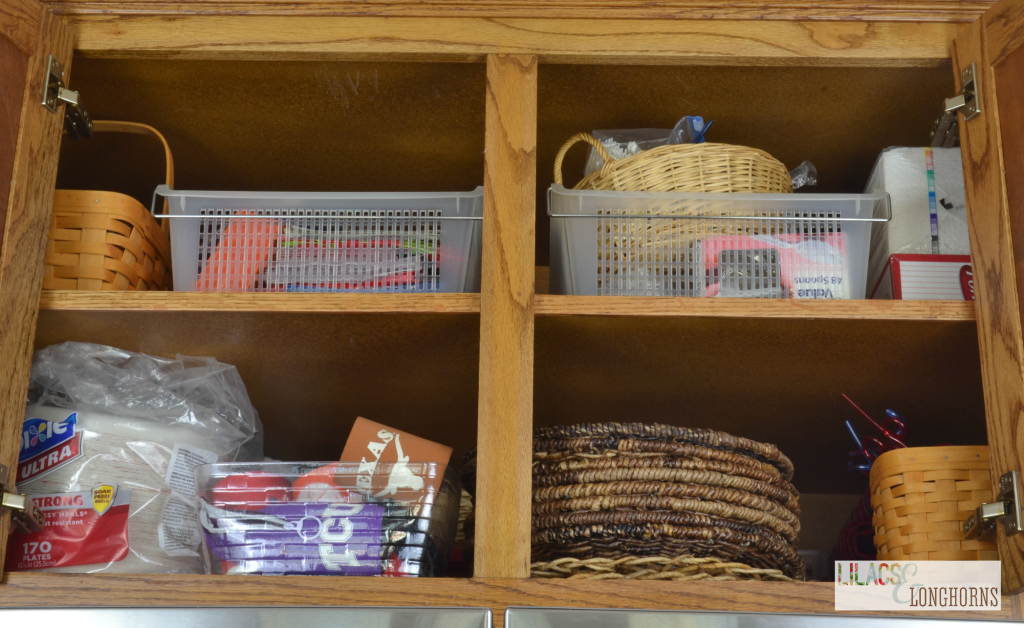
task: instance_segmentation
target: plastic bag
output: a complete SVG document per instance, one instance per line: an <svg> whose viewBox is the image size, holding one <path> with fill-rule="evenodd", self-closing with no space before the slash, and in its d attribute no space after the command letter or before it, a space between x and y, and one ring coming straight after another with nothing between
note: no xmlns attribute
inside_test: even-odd
<svg viewBox="0 0 1024 628"><path fill-rule="evenodd" d="M679 120L669 136L667 143L673 145L695 143L704 143L704 135L706 131L706 126L710 126L712 121L705 125L703 119L698 116L685 116Z"/></svg>
<svg viewBox="0 0 1024 628"><path fill-rule="evenodd" d="M889 222L872 223L868 278L868 287L876 286L884 271L892 254L918 254L969 255L970 251L961 150L957 148L905 147L891 147L882 151L877 159L866 187L865 192L888 192L891 202L892 216ZM933 206L936 237L932 238L933 218Z"/></svg>
<svg viewBox="0 0 1024 628"><path fill-rule="evenodd" d="M591 134L600 141L613 160L616 160L667 144L672 129L620 129L616 130L596 130ZM604 161L594 148L590 147L584 175L589 175L603 167Z"/></svg>
<svg viewBox="0 0 1024 628"><path fill-rule="evenodd" d="M45 531L33 535L11 534L6 567L13 570L46 568L60 572L153 573L203 573L193 471L204 462L262 461L262 426L236 368L210 359L179 356L171 360L98 345L70 342L37 351L33 364L18 467L18 487L36 498L48 520Z"/></svg>
<svg viewBox="0 0 1024 628"><path fill-rule="evenodd" d="M817 172L814 164L806 160L789 172L792 182L792 186L794 190L807 186L813 186L817 184Z"/></svg>
<svg viewBox="0 0 1024 628"><path fill-rule="evenodd" d="M700 116L683 116L672 129L632 129L596 130L591 134L600 141L614 161L648 150L669 144L692 143L696 138L698 143L704 143L703 132L707 128ZM589 150L585 171L585 176L597 171L604 165L603 159L592 146Z"/></svg>

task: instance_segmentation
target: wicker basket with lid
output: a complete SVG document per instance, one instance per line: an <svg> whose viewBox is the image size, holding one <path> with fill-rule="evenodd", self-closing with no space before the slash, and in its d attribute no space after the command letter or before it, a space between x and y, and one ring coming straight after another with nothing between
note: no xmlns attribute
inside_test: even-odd
<svg viewBox="0 0 1024 628"><path fill-rule="evenodd" d="M793 189L789 172L783 164L764 151L743 146L712 143L665 145L617 160L612 159L600 141L588 133L579 133L568 140L559 150L554 163L555 184L562 184L562 166L565 155L572 146L581 141L591 145L603 159L604 165L575 185L573 189L661 192L706 192L791 193Z"/></svg>

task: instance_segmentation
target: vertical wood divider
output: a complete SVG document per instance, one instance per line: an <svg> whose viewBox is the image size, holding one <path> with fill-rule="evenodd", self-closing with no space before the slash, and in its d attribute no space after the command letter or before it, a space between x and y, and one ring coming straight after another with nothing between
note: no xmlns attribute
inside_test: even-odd
<svg viewBox="0 0 1024 628"><path fill-rule="evenodd" d="M477 477L476 483L475 576L486 578L524 578L529 577L534 330L535 214L537 99L537 57L528 55L490 55L487 63L484 199Z"/></svg>

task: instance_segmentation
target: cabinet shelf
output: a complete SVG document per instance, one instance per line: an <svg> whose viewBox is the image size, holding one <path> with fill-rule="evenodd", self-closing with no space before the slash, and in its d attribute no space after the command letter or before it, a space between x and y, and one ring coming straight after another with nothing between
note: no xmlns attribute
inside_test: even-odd
<svg viewBox="0 0 1024 628"><path fill-rule="evenodd" d="M536 296L535 313L540 316L722 317L726 318L831 319L908 321L975 321L974 302L948 301L900 301L878 300L849 301L761 300L720 298L712 299L677 297L605 297L544 295ZM124 292L43 291L40 300L40 310L67 311L265 312L326 313L425 313L478 314L480 310L480 294L372 294L356 293L332 294Z"/></svg>
<svg viewBox="0 0 1024 628"><path fill-rule="evenodd" d="M959 301L840 300L747 299L733 298L650 297L626 297L537 295L535 312L539 316L579 316L702 317L796 319L836 319L904 321L975 321L975 307L973 302Z"/></svg>
<svg viewBox="0 0 1024 628"><path fill-rule="evenodd" d="M365 578L298 576L245 576L49 574L17 572L4 575L0 607L109 606L179 606L185 599L190 606L239 605L471 606L492 608L496 626L500 626L507 606L538 606L592 608L638 608L746 612L835 613L833 583L706 582L545 580L537 579ZM1001 612L943 612L942 617L968 617L976 619L1008 620L1020 618L1019 607L1004 595ZM901 612L899 616L914 616L922 613Z"/></svg>
<svg viewBox="0 0 1024 628"><path fill-rule="evenodd" d="M142 292L43 291L40 298L40 310L84 311L104 311L127 310L131 311L226 312L297 312L352 313L437 313L478 314L480 310L480 294L377 294L355 293L305 294L255 293Z"/></svg>

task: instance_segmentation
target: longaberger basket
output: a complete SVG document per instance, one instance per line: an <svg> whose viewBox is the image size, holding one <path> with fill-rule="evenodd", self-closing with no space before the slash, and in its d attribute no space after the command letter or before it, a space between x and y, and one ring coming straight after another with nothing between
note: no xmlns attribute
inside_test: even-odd
<svg viewBox="0 0 1024 628"><path fill-rule="evenodd" d="M109 191L55 190L42 287L51 290L170 290L172 286L170 271L171 250L168 231L162 228L147 208L129 195ZM109 121L93 121L93 131L131 133L145 135L158 139L164 147L166 162L166 184L173 187L173 160L167 141L156 129L140 123Z"/></svg>
<svg viewBox="0 0 1024 628"><path fill-rule="evenodd" d="M873 463L870 474L871 500L877 560L998 560L994 542L964 539L963 523L982 502L992 502L993 496L988 446L944 446L895 449L882 454Z"/></svg>
<svg viewBox="0 0 1024 628"><path fill-rule="evenodd" d="M603 166L580 181L573 189L658 192L704 192L789 193L793 191L790 174L783 164L767 153L758 149L735 145L712 143L665 145L617 160L612 159L600 141L588 133L579 133L568 140L559 150L554 163L555 184L562 184L562 164L567 151L576 143L582 141L591 145L603 159Z"/></svg>

